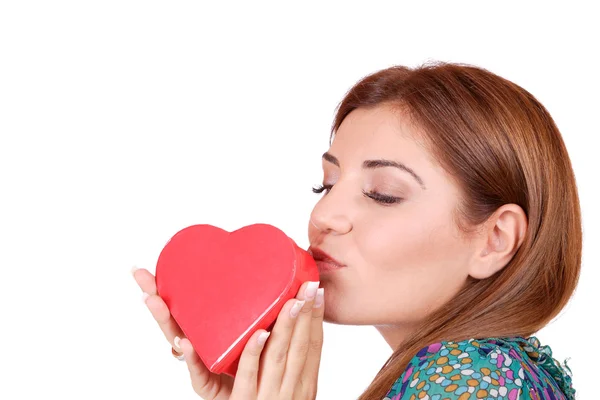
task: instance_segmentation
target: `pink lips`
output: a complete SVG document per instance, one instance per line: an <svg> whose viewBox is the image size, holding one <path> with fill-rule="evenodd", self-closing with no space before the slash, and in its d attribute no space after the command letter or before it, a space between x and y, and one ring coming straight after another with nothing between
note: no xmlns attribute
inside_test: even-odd
<svg viewBox="0 0 600 400"><path fill-rule="evenodd" d="M320 272L330 271L339 269L345 267L345 265L330 256L325 252L317 248L311 247L307 250L315 260Z"/></svg>
<svg viewBox="0 0 600 400"><path fill-rule="evenodd" d="M343 268L343 266L341 266L324 261L316 260L316 263L319 270L321 272L336 270Z"/></svg>

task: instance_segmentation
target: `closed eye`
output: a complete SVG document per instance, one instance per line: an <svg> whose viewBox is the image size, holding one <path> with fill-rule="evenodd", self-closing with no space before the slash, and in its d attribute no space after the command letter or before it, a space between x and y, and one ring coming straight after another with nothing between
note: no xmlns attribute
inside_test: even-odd
<svg viewBox="0 0 600 400"><path fill-rule="evenodd" d="M367 192L363 190L363 195L375 201L380 204L385 205L390 205L394 204L399 203L405 199L399 197L382 194L374 191ZM314 193L322 193L323 191L327 191L326 194L332 189L333 185L318 185L317 187L313 187L312 189Z"/></svg>

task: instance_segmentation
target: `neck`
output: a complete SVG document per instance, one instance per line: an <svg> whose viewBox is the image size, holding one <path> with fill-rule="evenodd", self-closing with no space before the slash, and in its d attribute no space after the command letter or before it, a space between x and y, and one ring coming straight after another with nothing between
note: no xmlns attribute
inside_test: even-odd
<svg viewBox="0 0 600 400"><path fill-rule="evenodd" d="M394 352L412 332L411 328L405 325L375 325L375 327Z"/></svg>

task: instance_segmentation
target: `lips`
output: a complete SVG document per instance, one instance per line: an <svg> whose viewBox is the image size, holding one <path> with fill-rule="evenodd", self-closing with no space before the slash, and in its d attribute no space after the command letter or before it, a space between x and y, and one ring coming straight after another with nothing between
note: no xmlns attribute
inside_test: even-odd
<svg viewBox="0 0 600 400"><path fill-rule="evenodd" d="M337 269L341 268L346 267L346 265L332 257L321 249L315 247L311 247L307 250L316 262L320 270L326 270Z"/></svg>

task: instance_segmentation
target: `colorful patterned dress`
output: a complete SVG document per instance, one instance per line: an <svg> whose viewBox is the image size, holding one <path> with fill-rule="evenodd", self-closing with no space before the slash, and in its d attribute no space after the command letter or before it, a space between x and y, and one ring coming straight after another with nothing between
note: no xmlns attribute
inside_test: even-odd
<svg viewBox="0 0 600 400"><path fill-rule="evenodd" d="M541 346L539 341L534 335L526 339L522 337L474 339L465 340L460 342L445 341L427 346L414 356L401 376L394 384L384 400L400 400L425 399L429 400L502 399L514 400L519 399L575 399L575 390L572 385L572 373L565 360L564 367L552 357L552 352L549 346Z"/></svg>

